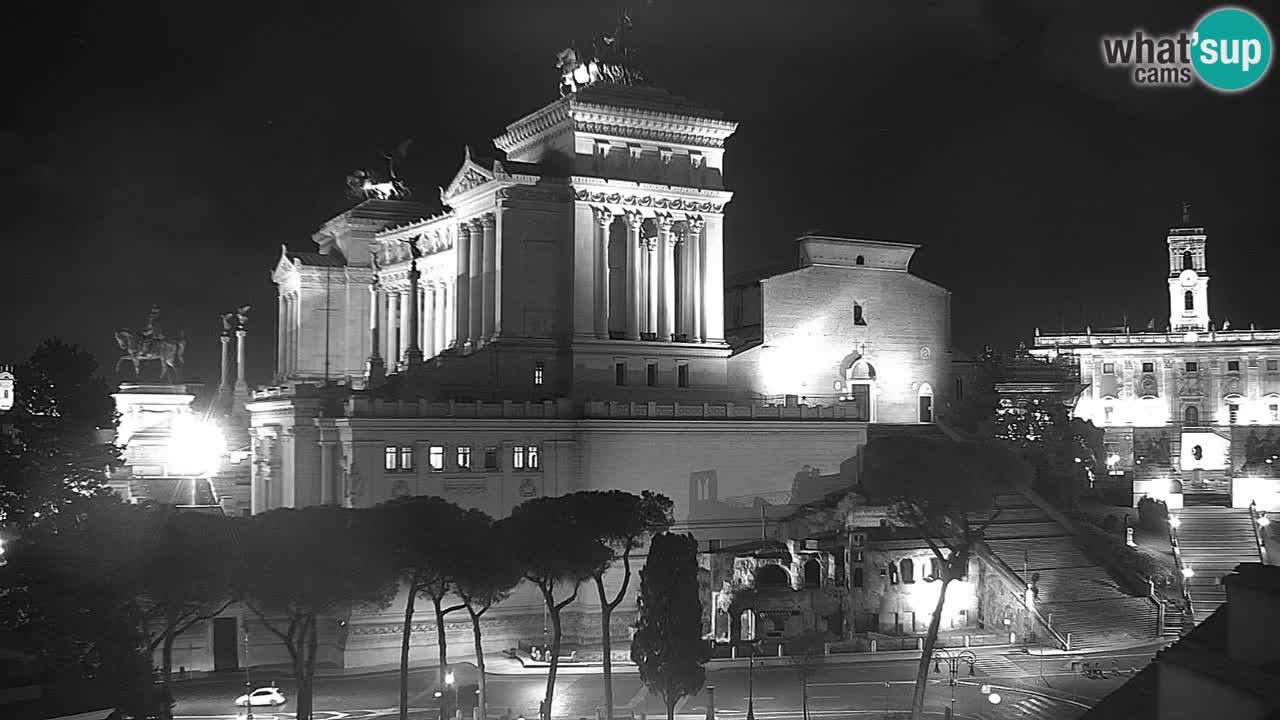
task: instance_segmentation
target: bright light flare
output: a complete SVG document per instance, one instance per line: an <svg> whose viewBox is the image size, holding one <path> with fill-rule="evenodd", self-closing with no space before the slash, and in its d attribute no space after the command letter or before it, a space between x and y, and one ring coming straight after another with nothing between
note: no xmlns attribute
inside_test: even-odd
<svg viewBox="0 0 1280 720"><path fill-rule="evenodd" d="M1269 516L1265 515L1260 515L1257 519L1257 524L1262 527L1267 527L1271 522L1268 517Z"/></svg>
<svg viewBox="0 0 1280 720"><path fill-rule="evenodd" d="M180 474L208 475L216 471L226 450L226 440L221 430L211 421L202 421L188 415L183 415L176 419L173 425L169 449L171 466Z"/></svg>
<svg viewBox="0 0 1280 720"><path fill-rule="evenodd" d="M1192 567L1186 565L1181 572L1184 578L1189 579L1195 575L1194 571Z"/></svg>
<svg viewBox="0 0 1280 720"><path fill-rule="evenodd" d="M1181 521L1179 516L1174 515L1169 517L1168 521L1170 528L1176 529L1180 527Z"/></svg>

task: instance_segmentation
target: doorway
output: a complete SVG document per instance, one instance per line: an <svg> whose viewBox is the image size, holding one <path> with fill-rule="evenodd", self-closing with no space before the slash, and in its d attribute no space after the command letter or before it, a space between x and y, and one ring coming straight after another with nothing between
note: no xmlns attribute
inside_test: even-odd
<svg viewBox="0 0 1280 720"><path fill-rule="evenodd" d="M934 419L932 406L933 396L932 389L929 383L921 383L918 395L918 422L923 423L932 423Z"/></svg>
<svg viewBox="0 0 1280 720"><path fill-rule="evenodd" d="M213 623L213 643L214 671L233 671L239 669L238 634L238 622L236 617L228 617L226 618L214 618Z"/></svg>

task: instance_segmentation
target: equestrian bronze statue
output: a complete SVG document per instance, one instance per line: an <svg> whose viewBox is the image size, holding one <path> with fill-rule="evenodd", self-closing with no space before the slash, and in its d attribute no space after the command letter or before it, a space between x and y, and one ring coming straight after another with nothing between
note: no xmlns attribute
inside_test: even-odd
<svg viewBox="0 0 1280 720"><path fill-rule="evenodd" d="M159 322L159 307L153 306L149 314L145 331L139 332L128 329L119 330L115 334L116 341L125 354L118 359L115 368L118 373L122 363L132 362L136 376L140 376L140 364L145 361L158 360L161 367L160 379L175 382L182 363L186 344L185 337L180 333L178 338L166 338Z"/></svg>

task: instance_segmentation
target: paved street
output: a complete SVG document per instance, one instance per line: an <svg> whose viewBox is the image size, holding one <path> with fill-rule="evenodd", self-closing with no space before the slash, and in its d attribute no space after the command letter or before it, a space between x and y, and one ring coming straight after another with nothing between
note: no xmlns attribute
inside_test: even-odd
<svg viewBox="0 0 1280 720"><path fill-rule="evenodd" d="M1082 658L1100 664L1111 676L1102 680L1087 679L1072 671L1070 657L982 652L973 676L963 667L954 690L957 717L1008 720L1031 718L1072 720L1148 663L1158 647L1091 655ZM830 720L841 717L874 717L909 706L915 669L915 661L893 660L823 665L815 670L809 682L810 716ZM350 720L396 714L399 675L389 672L359 676L317 677L315 703L318 720ZM211 720L238 716L231 701L244 690L243 674L188 681L175 686L180 720ZM755 668L755 714L762 719L799 718L801 705L800 675L791 665L774 665ZM535 716L545 684L545 674L489 674L490 715ZM558 677L554 715L558 718L593 718L603 699L603 677L597 673ZM708 684L714 686L717 715L728 720L743 719L747 708L747 669L727 668L708 672ZM613 679L618 708L630 706L650 717L666 715L661 699L644 691L637 673L618 673ZM410 673L410 703L418 717L433 717L436 712L433 668ZM254 673L255 688L275 680L291 701L278 711L254 711L255 720L286 720L293 717L293 685L284 674ZM933 674L926 705L938 714L952 699L945 663L939 676ZM708 695L705 691L677 706L678 715L705 715ZM992 705L978 688L987 683L1002 696L1000 705ZM475 682L475 668L466 665L458 670L460 685Z"/></svg>

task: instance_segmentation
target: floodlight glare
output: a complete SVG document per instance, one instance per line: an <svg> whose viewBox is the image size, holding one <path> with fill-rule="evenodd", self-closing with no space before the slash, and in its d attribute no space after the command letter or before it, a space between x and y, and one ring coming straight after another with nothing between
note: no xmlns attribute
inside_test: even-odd
<svg viewBox="0 0 1280 720"><path fill-rule="evenodd" d="M225 436L213 421L203 421L187 415L175 419L169 444L170 465L177 474L208 475L216 471L226 448Z"/></svg>

